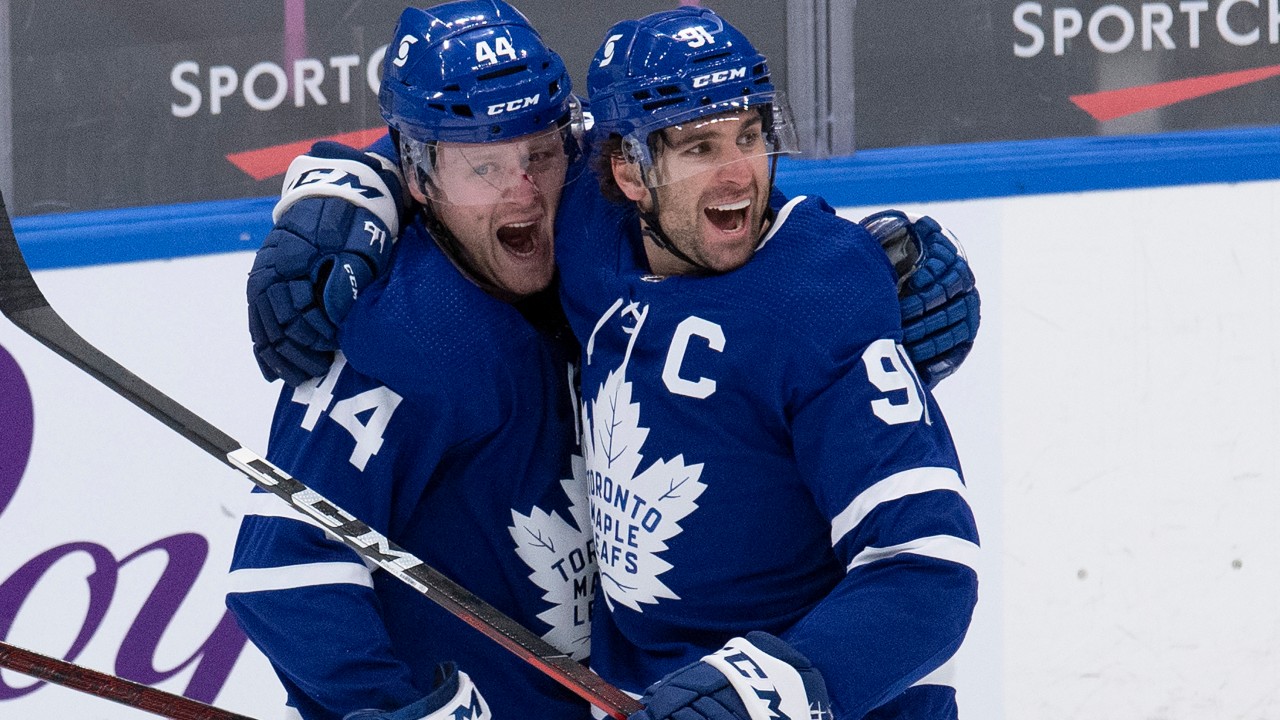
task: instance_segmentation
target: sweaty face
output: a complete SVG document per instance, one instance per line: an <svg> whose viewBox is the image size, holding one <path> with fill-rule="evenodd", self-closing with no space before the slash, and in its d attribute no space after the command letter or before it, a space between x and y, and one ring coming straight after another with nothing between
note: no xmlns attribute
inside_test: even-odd
<svg viewBox="0 0 1280 720"><path fill-rule="evenodd" d="M769 149L763 135L760 114L751 111L718 115L663 130L652 173L657 177L658 220L666 236L679 250L707 268L722 272L740 267L752 257L760 239L762 219L767 208L770 180ZM665 251L649 252L652 270L666 275L690 271L688 265ZM652 210L652 199L647 192L638 200L643 209Z"/></svg>
<svg viewBox="0 0 1280 720"><path fill-rule="evenodd" d="M421 190L415 186L415 198L424 203L429 197L438 218L458 239L466 265L491 283L515 295L527 295L548 287L554 274L554 219L566 173L567 161L559 132L550 132L506 142L473 144L439 143L429 184Z"/></svg>

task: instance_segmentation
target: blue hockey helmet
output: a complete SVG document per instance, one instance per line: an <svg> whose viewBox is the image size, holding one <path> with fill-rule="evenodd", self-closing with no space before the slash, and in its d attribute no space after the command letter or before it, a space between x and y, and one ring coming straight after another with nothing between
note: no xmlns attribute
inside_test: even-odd
<svg viewBox="0 0 1280 720"><path fill-rule="evenodd" d="M653 188L677 179L654 172L655 147L650 136L660 130L710 116L758 108L763 116L768 152L773 155L797 151L794 128L785 99L772 83L767 60L740 31L710 9L686 6L619 23L608 30L605 41L592 60L587 80L595 131L602 137L620 136L625 159L640 165L646 184Z"/></svg>
<svg viewBox="0 0 1280 720"><path fill-rule="evenodd" d="M382 116L397 135L406 176L416 179L419 187L428 188L438 143L493 144L511 141L518 168L546 158L544 150L528 150L528 138L556 132L569 159L577 152L577 137L581 132L581 112L562 58L547 46L522 13L502 0L456 0L425 9L405 8L385 57L379 99ZM489 198L471 196L475 203L485 203Z"/></svg>
<svg viewBox="0 0 1280 720"><path fill-rule="evenodd" d="M417 140L477 143L509 139L542 130L569 114L572 101L570 77L560 56L545 45L524 15L503 0L459 0L424 9L410 7L403 11L385 59L379 99L383 118L392 128Z"/></svg>

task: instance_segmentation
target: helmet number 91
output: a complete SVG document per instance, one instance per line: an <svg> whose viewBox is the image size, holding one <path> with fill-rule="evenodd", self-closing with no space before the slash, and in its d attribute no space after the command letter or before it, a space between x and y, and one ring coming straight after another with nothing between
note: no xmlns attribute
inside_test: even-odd
<svg viewBox="0 0 1280 720"><path fill-rule="evenodd" d="M698 48L708 44L715 44L714 36L704 27L700 25L694 25L683 29L673 35L675 39L685 42L692 48Z"/></svg>

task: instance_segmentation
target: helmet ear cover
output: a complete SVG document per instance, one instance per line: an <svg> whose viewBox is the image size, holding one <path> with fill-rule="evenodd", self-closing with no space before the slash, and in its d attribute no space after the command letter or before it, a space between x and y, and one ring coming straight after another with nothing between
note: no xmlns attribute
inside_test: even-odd
<svg viewBox="0 0 1280 720"><path fill-rule="evenodd" d="M424 150L426 157L420 159L414 149L415 145L410 139L395 128L390 128L389 133L390 139L397 150L402 175L409 186L415 191L414 195L420 195L425 198L430 198L431 171L436 166L436 143L432 142L415 144Z"/></svg>

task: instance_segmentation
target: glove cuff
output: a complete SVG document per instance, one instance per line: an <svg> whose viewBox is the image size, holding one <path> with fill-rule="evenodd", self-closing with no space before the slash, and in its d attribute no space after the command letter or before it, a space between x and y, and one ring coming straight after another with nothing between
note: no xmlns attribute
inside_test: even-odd
<svg viewBox="0 0 1280 720"><path fill-rule="evenodd" d="M443 669L446 676L445 682L434 690L431 694L416 703L417 710L423 714L414 711L414 705L405 717L421 717L421 720L453 720L457 718L468 718L472 720L492 720L493 717L485 700L467 673L459 671L454 674L450 669Z"/></svg>
<svg viewBox="0 0 1280 720"><path fill-rule="evenodd" d="M739 637L731 640L719 651L703 657L702 661L713 667L725 676L744 704L751 720L768 720L779 717L811 718L811 702L805 683L796 667L760 648L747 639Z"/></svg>
<svg viewBox="0 0 1280 720"><path fill-rule="evenodd" d="M337 197L370 211L384 223L393 242L399 235L400 218L397 197L382 178L379 172L390 172L398 178L398 171L381 157L367 154L359 160L342 158L318 157L305 153L294 159L287 170L283 184L281 197L273 209L273 223L278 223L284 212L297 201L311 197ZM374 168L375 162L382 170Z"/></svg>
<svg viewBox="0 0 1280 720"><path fill-rule="evenodd" d="M484 698L466 673L458 670L454 664L450 662L441 664L436 670L438 684L430 694L411 704L392 712L362 710L346 715L343 720L455 720L462 717L471 720L493 720L493 716Z"/></svg>

